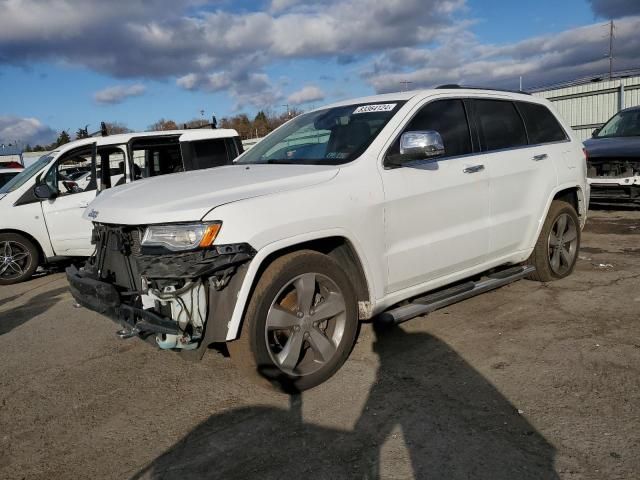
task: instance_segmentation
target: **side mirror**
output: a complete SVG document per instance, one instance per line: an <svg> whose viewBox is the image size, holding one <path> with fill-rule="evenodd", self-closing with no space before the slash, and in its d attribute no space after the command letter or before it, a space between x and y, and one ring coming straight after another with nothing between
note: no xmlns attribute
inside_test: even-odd
<svg viewBox="0 0 640 480"><path fill-rule="evenodd" d="M54 198L57 194L46 184L39 184L34 187L34 194L36 198L44 200L48 200Z"/></svg>
<svg viewBox="0 0 640 480"><path fill-rule="evenodd" d="M390 155L387 159L388 164L399 167L411 161L431 159L439 157L445 154L444 144L441 135L436 130L428 130L426 131L412 131L403 133L400 139L400 153L396 155Z"/></svg>
<svg viewBox="0 0 640 480"><path fill-rule="evenodd" d="M594 129L592 133L592 137L596 137L600 131L601 129L601 127L597 127L599 128Z"/></svg>

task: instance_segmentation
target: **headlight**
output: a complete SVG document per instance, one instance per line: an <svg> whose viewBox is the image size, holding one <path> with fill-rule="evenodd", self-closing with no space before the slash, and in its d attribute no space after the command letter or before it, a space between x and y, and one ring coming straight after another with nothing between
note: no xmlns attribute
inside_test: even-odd
<svg viewBox="0 0 640 480"><path fill-rule="evenodd" d="M191 224L178 224L156 225L149 226L145 231L141 244L144 246L162 246L173 251L182 251L208 247L213 244L221 227L221 223L195 223Z"/></svg>

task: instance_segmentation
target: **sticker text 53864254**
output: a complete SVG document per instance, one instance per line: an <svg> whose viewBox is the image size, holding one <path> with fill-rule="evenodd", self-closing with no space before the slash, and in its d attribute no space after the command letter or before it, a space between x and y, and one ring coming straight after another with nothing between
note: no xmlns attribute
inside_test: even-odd
<svg viewBox="0 0 640 480"><path fill-rule="evenodd" d="M363 105L356 108L353 114L369 113L378 112L387 112L393 110L397 104L395 102L390 104L383 104Z"/></svg>

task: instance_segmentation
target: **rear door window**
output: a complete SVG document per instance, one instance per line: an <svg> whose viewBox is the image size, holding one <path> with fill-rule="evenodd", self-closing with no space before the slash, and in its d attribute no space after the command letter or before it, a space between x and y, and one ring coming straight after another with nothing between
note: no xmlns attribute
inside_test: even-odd
<svg viewBox="0 0 640 480"><path fill-rule="evenodd" d="M564 141L567 140L566 133L554 115L543 105L518 101L517 106L525 122L530 144L532 145Z"/></svg>
<svg viewBox="0 0 640 480"><path fill-rule="evenodd" d="M472 103L481 144L481 151L490 151L525 146L528 144L526 132L522 119L513 102L508 101L496 100L474 99Z"/></svg>

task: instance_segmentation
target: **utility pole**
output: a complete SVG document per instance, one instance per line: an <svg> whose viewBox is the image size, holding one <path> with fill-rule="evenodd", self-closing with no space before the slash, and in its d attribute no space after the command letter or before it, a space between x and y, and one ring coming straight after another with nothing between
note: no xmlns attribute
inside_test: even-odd
<svg viewBox="0 0 640 480"><path fill-rule="evenodd" d="M287 118L290 118L291 116L290 110L289 108L289 104L283 104L282 106L286 108L287 112Z"/></svg>
<svg viewBox="0 0 640 480"><path fill-rule="evenodd" d="M402 91L407 91L408 89L408 85L412 84L413 82L404 80L406 81L401 81L400 83L402 86Z"/></svg>
<svg viewBox="0 0 640 480"><path fill-rule="evenodd" d="M612 78L613 68L613 49L614 31L615 25L614 27L614 22L612 19L609 24L609 53L608 58L609 56L609 76L610 80Z"/></svg>

